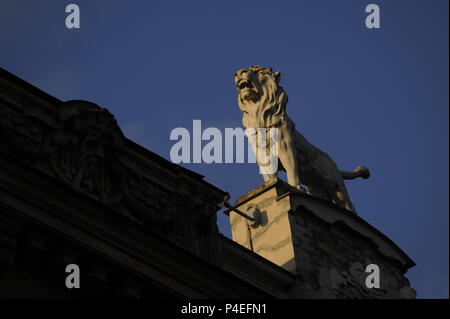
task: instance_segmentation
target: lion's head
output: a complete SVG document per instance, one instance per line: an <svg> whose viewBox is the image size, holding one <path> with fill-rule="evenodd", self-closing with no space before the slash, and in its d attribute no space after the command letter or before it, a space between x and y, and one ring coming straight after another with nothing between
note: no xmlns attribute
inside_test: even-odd
<svg viewBox="0 0 450 319"><path fill-rule="evenodd" d="M238 94L238 101L240 109L244 112L244 116L243 123L245 127L266 127L278 125L284 114L285 108L287 101L287 96L282 88L279 84L281 74L278 72L273 72L272 68L257 66L251 66L247 68L239 70L235 73L235 82Z"/></svg>

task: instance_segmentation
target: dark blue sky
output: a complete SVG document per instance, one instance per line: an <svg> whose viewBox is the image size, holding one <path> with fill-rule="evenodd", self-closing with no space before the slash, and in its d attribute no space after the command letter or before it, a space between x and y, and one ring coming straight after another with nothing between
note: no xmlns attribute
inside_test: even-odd
<svg viewBox="0 0 450 319"><path fill-rule="evenodd" d="M173 142L169 140L170 131L177 126L191 128L193 119L201 119L204 127L212 126L220 128L241 126L241 114L238 108L233 80L234 70L254 64L269 66L282 72L281 82L289 97L288 112L300 131L313 143L331 155L342 169L350 169L361 164L369 166L373 176L368 180L355 180L347 183L351 196L360 216L391 238L418 264L407 273L420 298L448 297L449 253L448 241L449 185L448 0L413 0L368 1L345 0L309 1L224 1L141 1L97 0L49 1L0 0L0 66L60 99L86 99L107 108L114 113L127 136L168 159ZM190 164L183 166L205 175L206 180L231 193L234 199L262 182L256 164ZM381 30L369 30L364 26L365 5L376 2L381 8ZM81 10L81 30L65 29L65 5L77 3ZM219 213L219 227L224 234L230 235L227 217Z"/></svg>

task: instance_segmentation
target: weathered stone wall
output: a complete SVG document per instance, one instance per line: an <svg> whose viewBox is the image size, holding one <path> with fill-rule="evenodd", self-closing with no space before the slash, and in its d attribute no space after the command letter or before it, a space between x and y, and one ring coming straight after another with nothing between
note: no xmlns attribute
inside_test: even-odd
<svg viewBox="0 0 450 319"><path fill-rule="evenodd" d="M245 212L250 207L257 207L261 214L261 223L255 227L250 226L245 218L234 212L229 212L234 241L266 259L290 272L296 276L296 283L289 289L283 293L283 297L296 298L415 298L415 291L411 288L408 280L404 275L409 268L415 265L409 257L387 237L355 214L326 200L318 198L296 190L280 179L264 183L237 200L237 208ZM367 265L378 265L380 287L370 288L366 287L366 280L373 271L366 272Z"/></svg>
<svg viewBox="0 0 450 319"><path fill-rule="evenodd" d="M322 220L302 206L290 215L290 219L294 234L293 238L296 255L297 272L303 287L309 296L329 298L415 298L415 292L410 286L409 281L404 275L405 270L397 260L384 256L379 252L375 243L370 239L349 228L345 223L336 223L330 224ZM365 271L366 267L371 264L378 264L380 271L380 288L367 288L365 282L368 275Z"/></svg>

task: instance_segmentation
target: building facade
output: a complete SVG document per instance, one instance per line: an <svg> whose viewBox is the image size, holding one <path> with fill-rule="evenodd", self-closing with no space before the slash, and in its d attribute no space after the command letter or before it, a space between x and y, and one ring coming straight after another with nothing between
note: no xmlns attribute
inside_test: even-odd
<svg viewBox="0 0 450 319"><path fill-rule="evenodd" d="M257 206L265 220L255 228L233 212L229 212L233 236L232 240L220 234L217 227L216 214L226 193L203 180L203 176L172 163L126 138L110 111L93 103L78 100L63 102L0 68L0 298L131 298L135 299L206 298L414 298L415 294L404 274L415 263L389 239L364 221L331 203L293 190L281 180L264 184L240 198L236 205L245 211L250 205ZM369 264L379 265L381 275L380 288L367 288L365 267ZM68 289L66 267L73 264L80 268L80 288Z"/></svg>

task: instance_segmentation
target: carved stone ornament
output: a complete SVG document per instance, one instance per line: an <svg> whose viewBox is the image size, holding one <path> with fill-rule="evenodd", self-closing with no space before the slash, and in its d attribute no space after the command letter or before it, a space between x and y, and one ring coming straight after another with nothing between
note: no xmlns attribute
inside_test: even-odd
<svg viewBox="0 0 450 319"><path fill-rule="evenodd" d="M122 197L117 185L117 179L121 179L122 169L116 162L123 149L123 135L112 114L107 110L92 103L79 101L70 101L65 103L58 114L58 118L65 130L53 138L54 150L51 155L51 163L57 175L63 180L74 188L107 205L118 203Z"/></svg>
<svg viewBox="0 0 450 319"><path fill-rule="evenodd" d="M55 114L49 115L32 106L26 107L19 112L0 103L0 152L7 157L33 166L46 173L59 179L76 190L134 220L145 224L154 223L164 224L173 220L175 214L160 214L169 199L169 193L159 187L155 187L150 180L134 165L122 160L124 149L125 138L114 117L108 110L90 102L78 100L61 103Z"/></svg>

